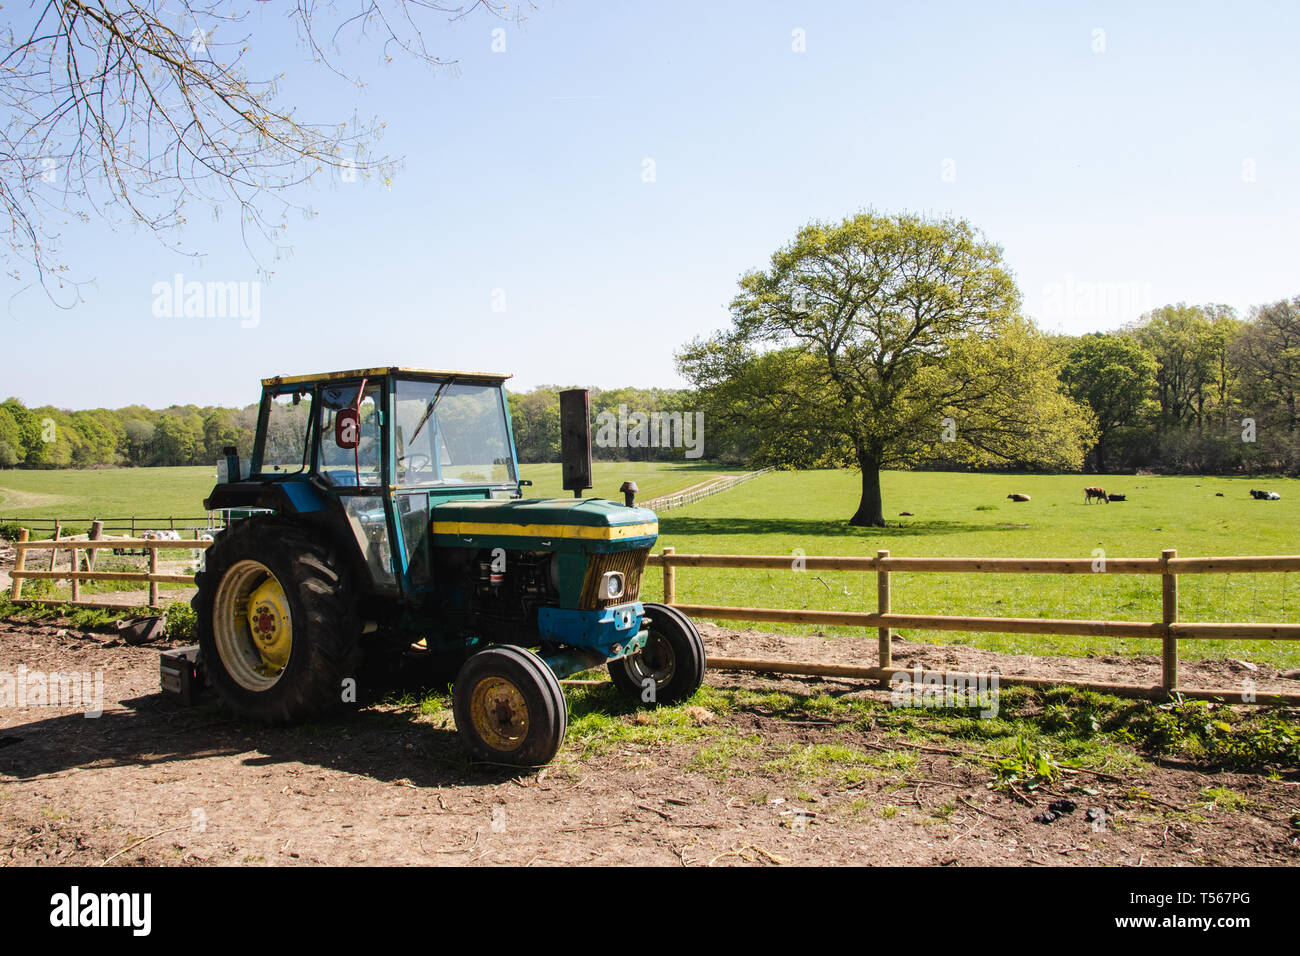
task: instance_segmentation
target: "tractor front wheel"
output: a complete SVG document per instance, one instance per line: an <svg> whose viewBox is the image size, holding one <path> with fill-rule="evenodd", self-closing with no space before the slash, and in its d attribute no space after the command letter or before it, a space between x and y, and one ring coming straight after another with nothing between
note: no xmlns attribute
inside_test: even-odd
<svg viewBox="0 0 1300 956"><path fill-rule="evenodd" d="M461 668L453 688L453 708L455 723L466 747L478 760L520 766L537 766L550 762L562 744L567 727L567 710L562 688L548 665L534 653L517 646L499 645L474 653Z"/></svg>
<svg viewBox="0 0 1300 956"><path fill-rule="evenodd" d="M193 600L201 653L209 678L221 698L237 716L273 723L287 723L315 716L344 701L360 660L360 629L351 580L334 552L299 524L276 517L258 517L241 520L219 534L206 553L203 570L195 577L199 592Z"/></svg>
<svg viewBox="0 0 1300 956"><path fill-rule="evenodd" d="M644 605L644 618L649 633L646 645L640 651L609 662L608 669L614 684L623 694L650 705L679 703L691 697L702 684L705 670L705 649L698 631L687 615L668 605L649 603Z"/></svg>

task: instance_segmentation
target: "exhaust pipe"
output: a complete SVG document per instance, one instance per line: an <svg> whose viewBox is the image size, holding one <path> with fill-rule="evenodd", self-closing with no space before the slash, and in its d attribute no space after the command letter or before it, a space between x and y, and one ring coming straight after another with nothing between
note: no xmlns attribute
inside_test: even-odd
<svg viewBox="0 0 1300 956"><path fill-rule="evenodd" d="M574 498L581 498L583 490L592 488L592 461L590 421L589 389L569 389L559 392L560 412L563 489L574 491Z"/></svg>

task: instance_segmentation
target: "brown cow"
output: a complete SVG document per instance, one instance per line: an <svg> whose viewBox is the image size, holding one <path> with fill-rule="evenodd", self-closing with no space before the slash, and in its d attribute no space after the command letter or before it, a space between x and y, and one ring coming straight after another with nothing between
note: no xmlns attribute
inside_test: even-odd
<svg viewBox="0 0 1300 956"><path fill-rule="evenodd" d="M1104 502L1108 502L1107 493L1102 487L1085 487L1085 504L1089 503L1094 499L1099 499Z"/></svg>

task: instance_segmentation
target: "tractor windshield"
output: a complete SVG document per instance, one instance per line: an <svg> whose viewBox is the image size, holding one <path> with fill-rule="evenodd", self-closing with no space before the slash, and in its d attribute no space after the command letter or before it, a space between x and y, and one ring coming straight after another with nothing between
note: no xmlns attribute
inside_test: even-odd
<svg viewBox="0 0 1300 956"><path fill-rule="evenodd" d="M307 467L307 454L310 447L311 402L312 390L299 387L266 396L263 413L265 425L254 457L260 474L278 474L299 473Z"/></svg>
<svg viewBox="0 0 1300 956"><path fill-rule="evenodd" d="M402 486L425 486L457 484L500 485L514 484L516 478L501 389L494 385L458 383L453 380L441 382L398 380L396 384L396 477Z"/></svg>

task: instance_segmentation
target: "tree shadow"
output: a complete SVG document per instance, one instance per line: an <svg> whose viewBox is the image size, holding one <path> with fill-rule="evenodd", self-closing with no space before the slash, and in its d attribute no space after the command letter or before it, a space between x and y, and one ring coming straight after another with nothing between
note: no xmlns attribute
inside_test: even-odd
<svg viewBox="0 0 1300 956"><path fill-rule="evenodd" d="M1005 532L1030 528L1029 524L1014 523L980 524L956 521L934 520L889 524L885 527L856 527L848 524L847 520L822 520L766 517L754 518L726 517L722 518L684 517L661 517L659 521L660 536L683 535L781 535L795 537L852 537L866 540L907 538L985 532Z"/></svg>

